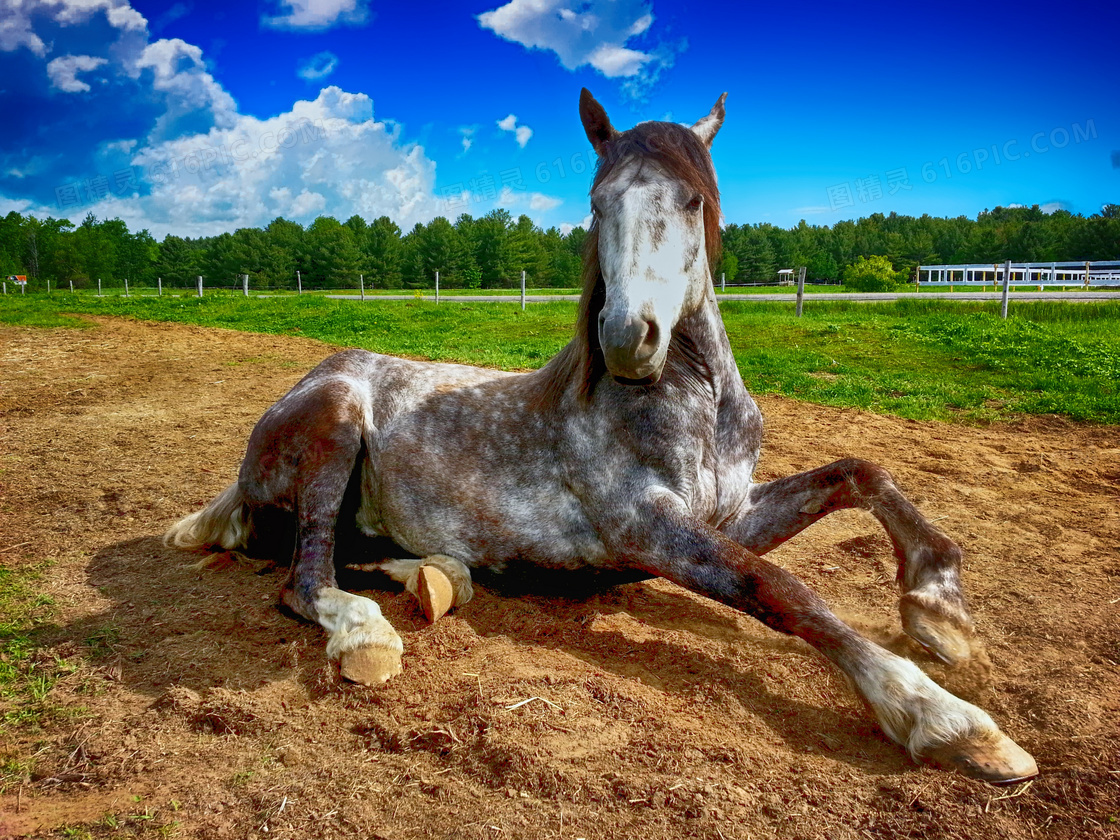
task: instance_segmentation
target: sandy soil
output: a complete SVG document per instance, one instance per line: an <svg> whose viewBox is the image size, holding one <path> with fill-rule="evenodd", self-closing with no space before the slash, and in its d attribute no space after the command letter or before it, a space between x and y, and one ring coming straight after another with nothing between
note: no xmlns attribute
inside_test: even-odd
<svg viewBox="0 0 1120 840"><path fill-rule="evenodd" d="M55 624L40 635L44 668L57 657L68 663L50 698L63 709L41 730L7 729L0 740L0 762L34 757L34 774L0 795L0 836L148 835L212 838L760 838L1090 838L1120 835L1120 443L1116 427L1088 427L1049 417L977 429L913 422L768 398L760 400L768 422L761 477L773 478L853 454L883 463L923 510L963 544L967 553L966 583L991 665L950 674L899 639L890 545L872 518L856 511L835 514L770 555L821 591L837 611L873 637L906 652L936 679L984 708L1037 759L1043 774L1032 783L1002 790L914 764L882 735L842 679L807 646L778 636L748 618L663 582L628 585L584 601L528 597L511 601L477 587L473 603L429 628L407 593L372 593L406 641L405 673L377 691L342 683L324 657L321 630L283 614L275 604L281 569L226 556L200 572L157 541L166 525L205 502L231 480L256 417L331 348L309 340L103 319L93 329L0 329L0 564L52 563L43 588L56 601Z"/></svg>

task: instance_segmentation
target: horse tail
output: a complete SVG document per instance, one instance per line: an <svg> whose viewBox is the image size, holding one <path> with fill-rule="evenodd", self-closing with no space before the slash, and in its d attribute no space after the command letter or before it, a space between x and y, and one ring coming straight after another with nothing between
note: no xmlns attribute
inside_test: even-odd
<svg viewBox="0 0 1120 840"><path fill-rule="evenodd" d="M249 510L237 482L234 482L202 509L184 518L169 528L163 538L164 545L187 549L197 549L216 545L228 550L242 548L246 546L252 530Z"/></svg>

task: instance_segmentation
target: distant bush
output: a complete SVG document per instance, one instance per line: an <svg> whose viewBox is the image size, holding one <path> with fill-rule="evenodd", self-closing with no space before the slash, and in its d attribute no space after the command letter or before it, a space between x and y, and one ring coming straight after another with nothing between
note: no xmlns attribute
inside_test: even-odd
<svg viewBox="0 0 1120 840"><path fill-rule="evenodd" d="M843 284L856 291L867 292L887 292L895 290L898 284L898 275L894 270L890 260L883 256L874 255L869 258L859 257L856 262L846 267L843 273Z"/></svg>

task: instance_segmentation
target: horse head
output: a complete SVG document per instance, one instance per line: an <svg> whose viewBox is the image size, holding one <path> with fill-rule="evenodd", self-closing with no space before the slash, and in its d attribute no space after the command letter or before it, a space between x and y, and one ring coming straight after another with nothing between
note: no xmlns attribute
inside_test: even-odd
<svg viewBox="0 0 1120 840"><path fill-rule="evenodd" d="M658 381L664 368L671 334L681 317L697 309L710 293L712 268L719 256L719 194L709 148L723 121L725 94L721 95L709 114L690 127L668 122L644 122L623 133L613 128L603 106L584 88L580 101L580 114L585 131L600 159L590 194L593 218L590 241L603 296L597 319L597 337L606 368L618 382L643 386Z"/></svg>

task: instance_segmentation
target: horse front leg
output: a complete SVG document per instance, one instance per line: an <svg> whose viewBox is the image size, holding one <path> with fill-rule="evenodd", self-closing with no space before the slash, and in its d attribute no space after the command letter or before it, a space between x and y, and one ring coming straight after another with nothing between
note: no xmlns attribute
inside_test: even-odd
<svg viewBox="0 0 1120 840"><path fill-rule="evenodd" d="M336 525L340 510L361 445L358 430L354 428L338 430L305 455L294 482L295 506L298 526L294 560L290 575L281 590L281 600L296 613L321 625L328 634L326 652L329 658L339 660L341 675L348 680L366 685L377 685L400 673L403 643L391 624L384 618L377 603L368 598L344 591L338 587L334 560Z"/></svg>
<svg viewBox="0 0 1120 840"><path fill-rule="evenodd" d="M805 640L843 671L876 716L886 735L907 749L913 758L994 783L1007 783L1035 776L1038 771L1033 758L999 730L987 713L938 686L914 664L864 638L834 615L818 595L787 571L756 556L718 530L690 516L675 498L667 493L656 498L609 536L609 546L622 563L667 579L754 616L773 629Z"/></svg>
<svg viewBox="0 0 1120 840"><path fill-rule="evenodd" d="M903 496L885 469L865 460L847 459L803 473L754 486L749 493L749 507L736 518L721 526L721 530L752 552L763 555L833 511L851 508L866 509L881 523L891 539L898 562L897 581L901 591L899 606L905 632L946 664L957 664L972 658L975 643L973 625L960 580L962 551L951 539L933 525Z"/></svg>

